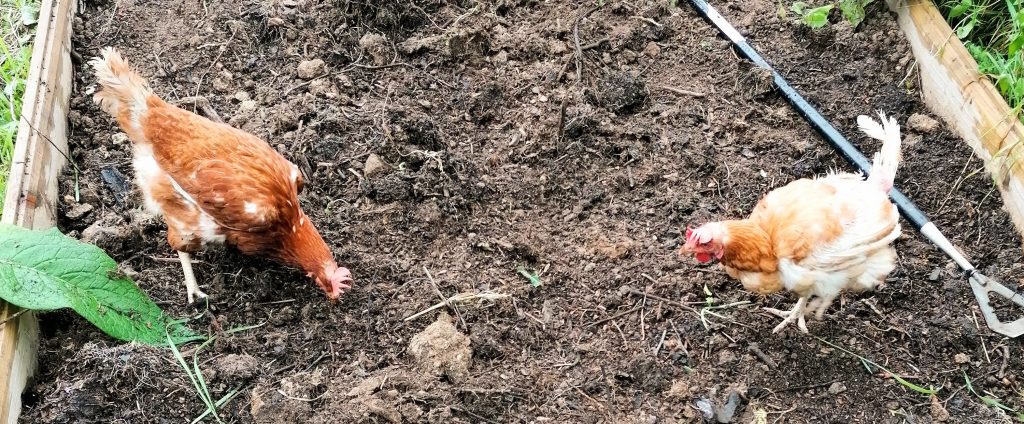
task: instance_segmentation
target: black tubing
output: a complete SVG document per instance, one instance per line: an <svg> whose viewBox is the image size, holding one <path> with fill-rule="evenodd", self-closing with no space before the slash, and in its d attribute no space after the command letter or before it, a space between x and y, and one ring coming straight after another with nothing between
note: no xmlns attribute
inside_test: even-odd
<svg viewBox="0 0 1024 424"><path fill-rule="evenodd" d="M866 175L870 172L871 162L854 146L790 85L746 40L721 14L704 0L689 0L700 15L714 25L725 37L729 39L742 55L760 67L769 70L778 89L797 111L802 116L808 121L845 160L855 166ZM890 197L906 220L919 230L931 220L909 199L895 187L890 192Z"/></svg>

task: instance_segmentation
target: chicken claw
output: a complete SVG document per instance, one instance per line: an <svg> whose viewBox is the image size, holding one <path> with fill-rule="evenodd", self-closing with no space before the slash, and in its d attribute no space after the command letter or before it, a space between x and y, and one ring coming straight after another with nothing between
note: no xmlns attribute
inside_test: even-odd
<svg viewBox="0 0 1024 424"><path fill-rule="evenodd" d="M186 285L188 302L190 305L195 303L196 297L206 300L208 296L203 292L199 288L192 269L190 257L188 253L179 251L178 254L181 261Z"/></svg>
<svg viewBox="0 0 1024 424"><path fill-rule="evenodd" d="M798 327L805 334L809 333L806 324L805 315L808 298L804 297L801 297L792 310L787 311L771 308L764 308L764 310L785 319L773 329L773 333L778 333L792 322L797 321Z"/></svg>

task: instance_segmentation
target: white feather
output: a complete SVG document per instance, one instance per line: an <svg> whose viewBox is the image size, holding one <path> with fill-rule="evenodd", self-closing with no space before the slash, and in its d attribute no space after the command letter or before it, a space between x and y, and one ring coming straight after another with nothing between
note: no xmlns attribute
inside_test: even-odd
<svg viewBox="0 0 1024 424"><path fill-rule="evenodd" d="M887 117L882 111L878 111L880 123L865 115L858 116L857 120L860 130L870 137L882 141L882 146L874 156L871 170L869 176L869 180L878 184L887 193L892 187L900 160L901 139L900 127L895 118Z"/></svg>

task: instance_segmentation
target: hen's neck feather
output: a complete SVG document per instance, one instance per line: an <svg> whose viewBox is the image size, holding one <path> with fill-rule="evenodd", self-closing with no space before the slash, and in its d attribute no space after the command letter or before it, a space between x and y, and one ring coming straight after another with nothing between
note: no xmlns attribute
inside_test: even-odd
<svg viewBox="0 0 1024 424"><path fill-rule="evenodd" d="M745 219L722 222L726 230L726 236L723 244L724 252L721 262L725 265L742 271L757 272L775 272L779 264L773 248L769 234L752 220Z"/></svg>

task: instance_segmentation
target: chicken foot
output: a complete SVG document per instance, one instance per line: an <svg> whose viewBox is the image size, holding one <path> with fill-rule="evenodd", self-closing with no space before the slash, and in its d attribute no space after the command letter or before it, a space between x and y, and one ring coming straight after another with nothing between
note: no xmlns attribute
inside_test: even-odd
<svg viewBox="0 0 1024 424"><path fill-rule="evenodd" d="M778 333L784 328L796 320L799 328L804 334L809 333L806 324L805 316L808 297L800 297L793 309L788 311L784 311L772 308L764 308L764 310L785 319L773 329L773 333Z"/></svg>
<svg viewBox="0 0 1024 424"><path fill-rule="evenodd" d="M182 264L183 271L187 293L188 301L190 305L194 303L196 297L204 299L208 297L205 293L200 290L193 272L190 256L187 252L177 251Z"/></svg>

